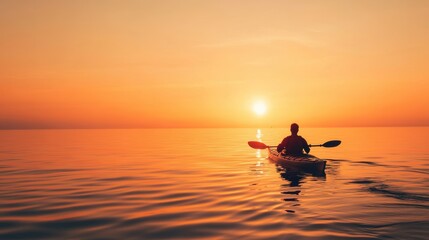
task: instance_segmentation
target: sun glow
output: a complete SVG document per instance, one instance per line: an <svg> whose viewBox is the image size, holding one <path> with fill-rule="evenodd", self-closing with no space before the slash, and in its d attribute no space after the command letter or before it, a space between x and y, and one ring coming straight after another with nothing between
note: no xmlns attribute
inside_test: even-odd
<svg viewBox="0 0 429 240"><path fill-rule="evenodd" d="M254 113L260 116L264 115L266 113L267 107L266 109L266 104L263 102L256 102L255 104L254 102L253 109Z"/></svg>

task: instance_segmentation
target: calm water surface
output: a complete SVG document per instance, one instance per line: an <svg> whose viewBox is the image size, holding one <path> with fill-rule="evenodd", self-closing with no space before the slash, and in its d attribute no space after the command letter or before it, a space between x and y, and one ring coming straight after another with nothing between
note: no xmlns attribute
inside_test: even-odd
<svg viewBox="0 0 429 240"><path fill-rule="evenodd" d="M341 139L344 143L335 149L313 148L311 153L328 161L325 177L291 172L275 165L266 159L267 152L254 150L247 146L247 141L260 139L270 145L278 144L287 133L286 129L218 129L90 130L36 130L0 131L0 239L238 239L427 239L429 235L429 151L428 146L429 128L345 128L331 129L303 128L300 133L311 143L316 144L333 139Z"/></svg>

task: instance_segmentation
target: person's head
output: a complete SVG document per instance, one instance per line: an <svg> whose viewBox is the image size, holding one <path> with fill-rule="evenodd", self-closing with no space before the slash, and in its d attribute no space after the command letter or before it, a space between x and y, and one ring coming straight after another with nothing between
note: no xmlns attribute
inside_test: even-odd
<svg viewBox="0 0 429 240"><path fill-rule="evenodd" d="M290 132L291 130L292 135L297 135L297 134L299 130L299 125L295 123L292 123L290 127Z"/></svg>

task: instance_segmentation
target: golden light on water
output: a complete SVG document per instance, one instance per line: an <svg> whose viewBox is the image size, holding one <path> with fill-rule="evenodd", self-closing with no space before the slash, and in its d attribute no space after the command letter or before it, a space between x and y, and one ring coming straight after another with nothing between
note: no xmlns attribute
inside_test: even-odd
<svg viewBox="0 0 429 240"><path fill-rule="evenodd" d="M260 160L263 160L262 153L261 155L261 151L262 150L258 149L256 151L256 158L259 159L256 164L256 166L262 166L262 164ZM257 129L256 135L256 139L261 142L262 142L262 133L261 129Z"/></svg>
<svg viewBox="0 0 429 240"><path fill-rule="evenodd" d="M256 138L258 141L262 141L262 139L261 139L263 134L262 133L261 129L257 129Z"/></svg>

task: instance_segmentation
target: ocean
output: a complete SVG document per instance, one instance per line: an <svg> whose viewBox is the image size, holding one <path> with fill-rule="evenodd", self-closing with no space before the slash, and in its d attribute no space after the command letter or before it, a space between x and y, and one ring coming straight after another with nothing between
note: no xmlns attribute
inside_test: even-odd
<svg viewBox="0 0 429 240"><path fill-rule="evenodd" d="M146 129L50 130L0 130L0 239L232 239L428 239L429 233L429 127L401 128L302 128L299 133L312 145L338 139L343 143L335 148L311 148L311 154L327 160L325 175L291 172L267 160L267 152L250 148L246 143L251 140L259 140L269 145L276 145L289 133L288 129L273 128L213 129Z"/></svg>

